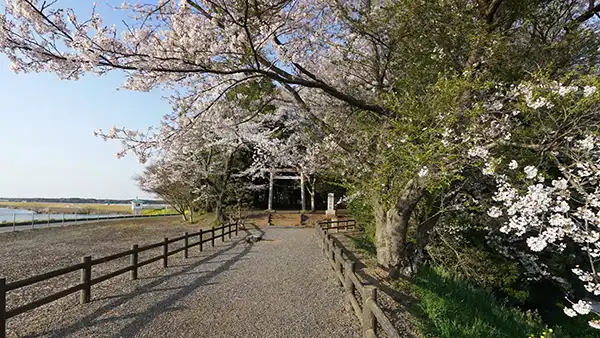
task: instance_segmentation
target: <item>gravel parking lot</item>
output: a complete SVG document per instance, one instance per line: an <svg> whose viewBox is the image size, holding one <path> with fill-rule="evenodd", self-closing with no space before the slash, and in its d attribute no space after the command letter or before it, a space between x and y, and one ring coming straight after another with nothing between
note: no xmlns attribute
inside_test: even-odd
<svg viewBox="0 0 600 338"><path fill-rule="evenodd" d="M8 337L360 337L357 320L344 310L342 291L335 283L333 274L319 248L312 228L273 227L264 229L264 240L254 244L245 243L242 231L239 237L223 242L217 241L217 246L200 253L197 247L190 250L190 256L187 260L180 255L172 256L166 270L159 261L140 269L139 280L130 282L128 274L115 278L93 287L91 304L79 305L77 295L73 295L8 320ZM134 243L143 244L159 241L163 237L175 237L186 231L196 231L197 227L174 223L167 227L156 224L146 225L143 231L125 226L112 227L106 224L98 225L99 229L70 227L0 235L0 274L10 281L78 262L80 256L93 252L100 256L126 250ZM43 296L77 283L80 276L76 273L15 294L9 293L10 306ZM105 265L106 272L126 265L126 259ZM262 230L253 229L254 234ZM147 255L157 255L159 251Z"/></svg>

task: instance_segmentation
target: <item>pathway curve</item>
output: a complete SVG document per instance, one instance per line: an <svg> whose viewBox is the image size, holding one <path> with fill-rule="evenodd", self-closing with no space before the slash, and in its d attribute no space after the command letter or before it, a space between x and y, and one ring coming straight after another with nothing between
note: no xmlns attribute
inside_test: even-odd
<svg viewBox="0 0 600 338"><path fill-rule="evenodd" d="M139 281L117 280L94 292L92 303L85 305L61 304L42 312L31 313L31 318L23 318L20 323L38 332L14 332L20 336L37 337L287 337L360 337L357 319L344 309L342 290L336 285L333 273L318 246L312 228L274 228L264 229L264 240L253 244L248 244L240 237L227 241L201 253L193 250L189 259L178 258L170 261L170 267L165 270L153 264L148 270L141 269Z"/></svg>

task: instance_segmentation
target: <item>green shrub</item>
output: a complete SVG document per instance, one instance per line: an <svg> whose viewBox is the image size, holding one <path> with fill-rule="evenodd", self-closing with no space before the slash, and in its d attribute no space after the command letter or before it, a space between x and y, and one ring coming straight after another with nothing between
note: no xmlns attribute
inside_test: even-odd
<svg viewBox="0 0 600 338"><path fill-rule="evenodd" d="M361 241L360 245L371 248L374 252L375 244L375 225L373 211L372 207L364 196L358 196L349 201L347 207L349 212L356 221L359 227L362 231L363 237L359 240Z"/></svg>

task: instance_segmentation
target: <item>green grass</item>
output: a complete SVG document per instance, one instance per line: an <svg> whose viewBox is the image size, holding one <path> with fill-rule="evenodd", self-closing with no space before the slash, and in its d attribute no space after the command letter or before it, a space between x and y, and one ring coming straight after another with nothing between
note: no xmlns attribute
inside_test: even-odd
<svg viewBox="0 0 600 338"><path fill-rule="evenodd" d="M424 266L419 269L417 276L411 280L403 280L396 282L395 287L401 292L416 296L419 300L414 304L409 305L411 311L417 318L423 336L439 338L446 337L471 337L475 338L484 337L530 337L531 333L537 338L600 338L600 330L590 328L587 321L592 319L585 316L579 316L572 318L564 315L563 310L541 311L548 308L539 308L543 317L526 313L522 309L515 307L509 307L497 300L491 292L473 286L466 281L454 278L440 268ZM372 257L376 256L376 249L370 236L364 232L355 236L349 236L354 248ZM552 333L547 332L552 328Z"/></svg>
<svg viewBox="0 0 600 338"><path fill-rule="evenodd" d="M352 241L352 245L357 249L364 251L370 255L372 256L376 256L376 248L372 240L364 233L359 234L361 235L355 236L348 236L351 240Z"/></svg>
<svg viewBox="0 0 600 338"><path fill-rule="evenodd" d="M176 211L172 209L167 208L165 209L145 209L141 210L141 214L144 215L167 215L174 214L177 212Z"/></svg>
<svg viewBox="0 0 600 338"><path fill-rule="evenodd" d="M464 281L453 278L440 269L423 266L419 270L412 284L408 286L419 300L416 311L420 314L421 329L426 337L451 338L467 337L471 338L482 337L498 338L519 337L529 337L531 333L538 335L544 329L544 325L538 317L504 305L497 301L491 293L485 290L476 288Z"/></svg>

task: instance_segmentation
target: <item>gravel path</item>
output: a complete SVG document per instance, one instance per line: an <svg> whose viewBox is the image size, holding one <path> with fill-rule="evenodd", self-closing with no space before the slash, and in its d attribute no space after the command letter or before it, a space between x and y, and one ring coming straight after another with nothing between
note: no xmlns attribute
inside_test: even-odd
<svg viewBox="0 0 600 338"><path fill-rule="evenodd" d="M159 262L140 269L140 280L130 282L127 275L110 280L92 289L93 302L79 306L75 295L8 320L10 337L360 337L357 318L344 310L342 291L335 283L334 275L318 246L312 228L273 227L265 229L264 240L254 244L248 244L239 237L217 243L216 247L198 253L197 248L190 250L190 258L173 257L169 262L170 267L164 270Z"/></svg>

